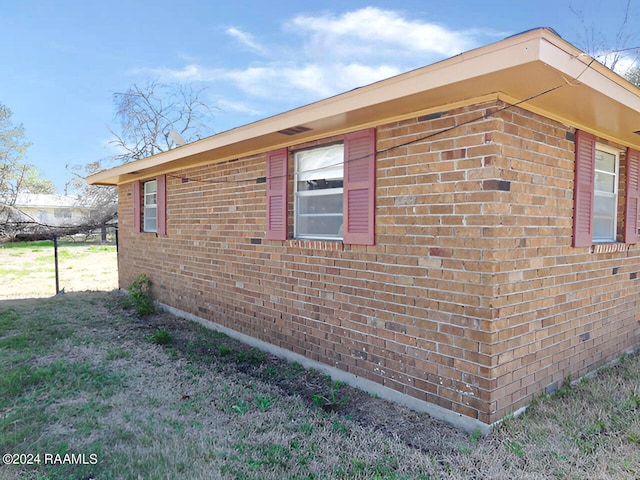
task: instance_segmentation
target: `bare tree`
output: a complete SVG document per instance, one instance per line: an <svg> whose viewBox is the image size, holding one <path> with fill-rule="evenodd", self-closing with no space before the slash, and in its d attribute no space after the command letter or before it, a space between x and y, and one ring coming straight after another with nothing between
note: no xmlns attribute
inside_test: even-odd
<svg viewBox="0 0 640 480"><path fill-rule="evenodd" d="M640 66L636 65L636 66L627 71L625 75L625 78L635 85L639 87L640 87Z"/></svg>
<svg viewBox="0 0 640 480"><path fill-rule="evenodd" d="M114 102L116 109L116 118L120 126L120 133L110 130L114 138L111 143L120 152L113 156L117 163L125 163L165 151L175 146L175 141L170 131L175 131L187 141L193 141L211 133L207 126L212 121L212 110L202 99L204 89L197 90L192 87L179 84L164 84L153 81L141 86L134 84L126 92L114 94Z"/></svg>
<svg viewBox="0 0 640 480"><path fill-rule="evenodd" d="M83 165L67 165L67 170L72 176L65 186L65 192L73 194L77 196L77 203L87 209L87 213L81 224L86 226L88 230L97 228L104 229L108 225L114 222L117 214L117 189L114 187L95 185L89 185L86 181L87 177L104 169L101 161L96 161Z"/></svg>
<svg viewBox="0 0 640 480"><path fill-rule="evenodd" d="M198 139L209 130L206 124L212 120L211 110L202 99L204 90L182 85L167 85L153 81L141 86L134 84L125 93L114 93L115 117L119 124L119 132L111 130L113 137L112 143L118 152L111 157L83 165L67 165L67 170L72 178L66 183L65 192L77 195L82 206L88 208L89 213L82 223L85 229L102 227L114 221L117 211L117 190L113 187L90 185L86 184L86 177L114 164L122 164L165 151L175 146L174 135L170 132L175 131L187 141Z"/></svg>
<svg viewBox="0 0 640 480"><path fill-rule="evenodd" d="M78 195L79 201L90 213L82 223L88 228L103 227L114 220L117 210L117 190L113 187L90 185L86 184L86 177L114 164L122 164L168 150L175 146L174 135L170 132L175 131L187 141L198 139L210 130L206 126L212 120L211 110L202 99L204 89L196 90L191 86L163 84L153 81L141 86L134 84L126 92L114 94L115 116L120 128L118 132L111 130L113 137L111 144L115 146L118 153L110 157L84 165L67 165L67 169L72 177L67 183L65 191Z"/></svg>
<svg viewBox="0 0 640 480"><path fill-rule="evenodd" d="M620 69L622 62L637 65L629 69L627 74L638 70L637 64L640 57L640 31L638 27L638 16L632 9L632 0L626 0L624 7L620 14L619 28L614 32L604 32L597 19L593 16L597 14L597 10L587 2L582 2L578 8L570 4L570 9L580 22L583 31L577 34L578 45L585 51L609 68L616 71ZM603 2L608 11L612 8L611 3Z"/></svg>

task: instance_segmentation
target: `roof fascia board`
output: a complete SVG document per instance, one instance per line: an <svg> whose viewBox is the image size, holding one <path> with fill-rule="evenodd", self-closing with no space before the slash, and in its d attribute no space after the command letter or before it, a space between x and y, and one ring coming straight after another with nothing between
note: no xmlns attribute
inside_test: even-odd
<svg viewBox="0 0 640 480"><path fill-rule="evenodd" d="M147 170L172 161L275 132L298 125L302 125L343 112L351 111L427 90L466 80L495 71L538 60L541 31L530 32L503 40L409 72L340 94L336 96L206 138L189 144L92 175L88 178L88 182L97 184L113 178L143 170ZM288 143L283 138L283 146ZM305 137L306 142L311 137Z"/></svg>
<svg viewBox="0 0 640 480"><path fill-rule="evenodd" d="M537 29L506 39L409 72L243 126L143 159L92 175L87 181L96 184L115 185L185 168L218 163L241 157L249 157L273 149L316 140L383 123L387 123L455 107L442 104L419 112L413 111L401 115L375 119L369 124L360 120L314 132L310 131L301 136L287 137L274 141L273 134L284 129L338 117L413 95L517 67L538 62L547 65L558 73L558 85L568 88L575 86L592 89L623 105L640 112L640 90L572 45L546 29ZM571 125L576 125L575 119L570 121L559 112L552 112L535 105L535 99L512 98L510 103ZM454 103L459 106L478 102L478 94ZM259 140L248 146L249 140ZM507 95L501 94L506 102Z"/></svg>
<svg viewBox="0 0 640 480"><path fill-rule="evenodd" d="M605 139L617 144L636 149L640 149L640 143L634 144L625 141L620 138L595 129L588 125L575 120L576 119L569 119L550 110L526 103L520 103L520 100L505 94L500 94L498 99L513 105L518 104L518 107L536 114L540 115L558 122L564 125L589 132L599 138Z"/></svg>
<svg viewBox="0 0 640 480"><path fill-rule="evenodd" d="M390 117L384 121L384 124L397 122L434 113L447 111L467 106L480 104L498 100L502 98L512 98L498 92L450 103L444 104L402 115ZM174 173L185 168L182 166L175 167L167 163L152 171L154 172L133 173L127 174L126 180L118 182L118 184L124 184L139 180L145 180L157 175ZM189 163L189 168L195 168L208 165L214 165L239 158L236 156L229 156ZM326 138L326 133L315 137L306 137L303 141L299 142L285 141L281 144L274 144L273 149L296 146L299 143L307 143ZM376 121L368 124L360 124L356 129L352 128L334 131L335 135L342 135L357 130L369 128L380 125L380 122ZM265 150L253 152L249 151L240 158L248 158L252 156L264 153Z"/></svg>
<svg viewBox="0 0 640 480"><path fill-rule="evenodd" d="M595 90L603 93L618 103L625 105L640 112L640 89L634 87L628 82L617 74L598 62L590 56L558 38L554 37L553 42L548 41L541 43L540 60L566 76L564 80L570 88L579 82ZM561 41L564 45L559 44Z"/></svg>

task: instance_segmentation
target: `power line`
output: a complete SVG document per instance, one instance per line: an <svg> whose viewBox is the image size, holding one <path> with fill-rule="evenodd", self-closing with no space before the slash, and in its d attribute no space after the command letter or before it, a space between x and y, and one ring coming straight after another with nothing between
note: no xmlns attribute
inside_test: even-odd
<svg viewBox="0 0 640 480"><path fill-rule="evenodd" d="M565 82L532 95L512 104L508 103L504 106L495 110L489 109L483 114L458 124L428 134L406 142L376 151L377 155L381 154L431 139L437 136L454 130L492 117L501 112L505 111L541 97L559 89L567 85L572 86L576 86L563 77ZM249 179L233 180L226 179L216 180L211 179L203 180L190 177L184 177L176 175L167 175L173 178L181 179L184 182L193 181L208 184L263 183L265 181L258 181L254 178ZM305 172L311 172L344 165L345 161L325 166L315 169L305 170ZM592 57L590 62L586 65L582 72L573 79L576 81L592 66L596 59ZM640 49L640 47L631 47L613 51L611 52L616 53ZM364 156L349 159L347 162L360 160L371 155L362 155ZM269 177L272 179L286 178L290 175L288 174ZM573 57L576 58L585 54L581 54Z"/></svg>
<svg viewBox="0 0 640 480"><path fill-rule="evenodd" d="M477 117L444 129L432 133L407 142L380 150L377 151L378 154L383 153L424 141L441 134L446 133L461 127L480 121L485 120L493 116L497 113L504 111L552 92L564 86L563 84L551 88L537 94L533 95L513 104L509 104L499 109L489 111L484 114Z"/></svg>
<svg viewBox="0 0 640 480"><path fill-rule="evenodd" d="M462 127L490 118L498 113L515 107L527 102L535 99L552 92L566 85L562 84L530 96L513 104L509 104L495 110L490 110L479 116L441 130L436 131L409 141L383 149L375 151L377 155L385 153L427 140ZM186 177L168 174L169 177L179 179L186 183L192 181L207 184L259 183L264 182L256 182L256 178L235 180L225 179L218 180L210 179L204 180L191 177ZM314 169L305 170L305 173L323 170L344 165L345 161L327 165ZM367 154L362 156L349 159L346 162L361 160L371 155ZM272 179L287 178L288 174L269 177Z"/></svg>

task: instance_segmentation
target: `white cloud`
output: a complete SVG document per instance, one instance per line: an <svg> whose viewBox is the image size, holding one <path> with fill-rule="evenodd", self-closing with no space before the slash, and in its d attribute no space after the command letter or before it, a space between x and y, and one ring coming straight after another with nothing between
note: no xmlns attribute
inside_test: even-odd
<svg viewBox="0 0 640 480"><path fill-rule="evenodd" d="M283 72L285 76L294 88L324 97L349 90L358 86L365 85L402 73L398 67L387 65L366 65L358 63L336 64L311 64L298 68L291 68Z"/></svg>
<svg viewBox="0 0 640 480"><path fill-rule="evenodd" d="M396 11L368 7L338 15L327 14L316 16L299 14L284 24L286 38L279 44L268 45L257 42L252 34L237 27L227 27L225 32L252 52L260 54L261 58L242 67L228 68L210 67L204 64L190 63L180 68L152 68L145 71L166 80L177 81L194 81L215 83L217 91L236 89L235 97L242 96L241 103L226 95L227 106L239 105L236 111L259 112L270 102L285 103L286 108L326 97L383 79L470 49L477 45L477 37L492 36L489 32L452 30L440 25L410 17ZM252 98L261 108L251 107Z"/></svg>
<svg viewBox="0 0 640 480"><path fill-rule="evenodd" d="M252 35L239 29L235 27L229 27L224 31L229 35L236 39L242 44L250 49L259 53L264 54L266 50L262 45L255 41Z"/></svg>
<svg viewBox="0 0 640 480"><path fill-rule="evenodd" d="M134 71L134 73L145 73L165 79L180 82L207 81L211 81L224 78L225 74L225 69L208 69L196 64L188 64L181 68L176 69L164 67L152 68L139 68Z"/></svg>
<svg viewBox="0 0 640 480"><path fill-rule="evenodd" d="M231 101L227 99L222 98L216 101L216 105L221 111L228 112L233 112L248 115L252 117L263 115L263 111L257 109L243 102L239 102Z"/></svg>
<svg viewBox="0 0 640 480"><path fill-rule="evenodd" d="M289 24L305 33L312 33L314 42L320 47L330 46L341 55L361 54L365 52L372 54L380 54L380 46L386 52L398 54L405 56L418 53L443 56L452 56L473 47L475 42L469 33L453 31L436 24L405 18L398 12L370 7L346 13L340 16L326 15L317 17L309 16L297 16Z"/></svg>
<svg viewBox="0 0 640 480"><path fill-rule="evenodd" d="M151 75L165 80L177 82L209 82L226 79L229 71L225 69L205 67L197 64L188 64L181 68L155 67L157 68L137 68L131 71L135 74L142 74Z"/></svg>
<svg viewBox="0 0 640 480"><path fill-rule="evenodd" d="M397 67L388 65L367 65L355 63L346 64L324 65L309 63L303 65L287 64L272 64L262 67L248 67L244 69L228 69L210 68L199 65L188 65L180 69L160 68L140 70L166 80L188 82L204 82L229 81L246 93L258 98L281 100L285 99L310 98L316 99L328 96L399 74L402 70Z"/></svg>

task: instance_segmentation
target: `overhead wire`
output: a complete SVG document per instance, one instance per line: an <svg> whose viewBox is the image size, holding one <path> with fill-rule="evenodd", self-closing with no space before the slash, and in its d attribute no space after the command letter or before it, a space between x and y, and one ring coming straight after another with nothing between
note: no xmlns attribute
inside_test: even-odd
<svg viewBox="0 0 640 480"><path fill-rule="evenodd" d="M538 93L512 104L508 104L501 108L489 110L483 114L476 117L444 129L439 130L406 142L388 147L384 149L376 150L377 155L385 153L431 139L437 136L451 131L489 118L500 112L510 109L556 90L564 86L564 83ZM209 184L256 183L256 178L235 180L227 179L199 179L189 176L184 176L167 174L168 177L179 179L185 182L197 182ZM344 165L345 161L313 169L305 170L305 173L323 170ZM368 157L372 154L367 154L359 157L351 158L345 162L351 162L363 159ZM286 178L288 174L284 174L270 177L271 179Z"/></svg>
<svg viewBox="0 0 640 480"><path fill-rule="evenodd" d="M551 93L565 86L578 86L563 76L562 76L565 83L557 85L527 97L514 103L508 103L504 106L496 109L489 109L483 114L468 120L405 142L375 151L377 155L387 153L391 151L429 140L437 136L474 123L485 120L494 116L499 113L516 107ZM180 179L184 182L193 181L208 184L260 183L265 182L256 182L256 178L235 180L227 179L208 179L204 180L191 177L185 177L177 175L167 174L173 178ZM582 71L572 80L577 81L592 67L593 63L597 61L593 56ZM329 165L314 169L305 170L305 172L319 171L330 168L344 165L345 161ZM609 52L616 53L640 49L640 47L632 47ZM345 162L357 161L370 156L372 154L366 154L360 157L351 158ZM284 174L270 177L272 179L285 178L290 175ZM588 54L582 53L573 57L574 59Z"/></svg>

